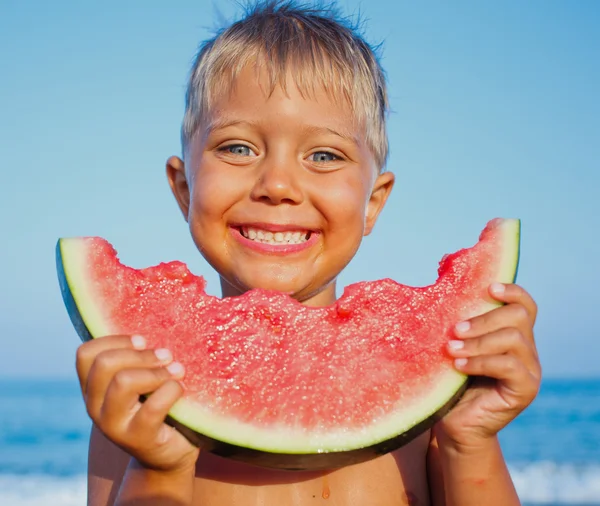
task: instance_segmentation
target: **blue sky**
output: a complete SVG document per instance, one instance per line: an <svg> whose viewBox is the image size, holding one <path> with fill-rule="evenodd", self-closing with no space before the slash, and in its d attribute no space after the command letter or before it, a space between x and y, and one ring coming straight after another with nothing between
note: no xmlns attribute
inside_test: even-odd
<svg viewBox="0 0 600 506"><path fill-rule="evenodd" d="M440 256L473 243L487 220L496 216L519 217L524 221L519 282L535 296L540 307L537 338L546 376L597 375L600 338L598 327L600 232L600 64L600 3L589 1L426 2L384 0L361 3L349 0L339 3L350 15L359 8L367 20L366 35L371 42L384 42L383 63L387 72L393 113L389 123L391 153L388 168L397 174L397 186L377 228L341 278L341 284L384 277L415 285L433 282ZM0 157L3 183L0 187L2 288L0 292L0 326L3 342L1 376L72 376L76 338L61 301L54 266L54 245L59 236L102 235L116 245L124 262L140 267L172 259L184 260L196 272L207 276L212 294L217 292L217 279L195 249L166 183L163 164L169 155L178 153L185 79L198 43L209 36L219 20L212 2L199 0L168 3L155 1L55 2L9 1L0 4ZM234 2L218 2L225 19L237 12Z"/></svg>

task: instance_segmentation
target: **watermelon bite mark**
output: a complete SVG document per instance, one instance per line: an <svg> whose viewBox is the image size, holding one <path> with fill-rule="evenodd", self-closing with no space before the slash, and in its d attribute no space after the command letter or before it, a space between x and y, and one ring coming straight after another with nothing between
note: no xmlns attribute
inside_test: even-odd
<svg viewBox="0 0 600 506"><path fill-rule="evenodd" d="M60 239L57 246L57 264L63 297L73 324L83 340L114 334L142 334L152 348L167 347L186 368L185 395L170 412L170 421L193 441L214 453L265 466L292 469L334 468L362 461L397 448L433 425L457 400L466 387L466 377L455 370L445 348L455 323L485 312L499 305L486 293L490 282L513 282L518 266L520 221L496 219L489 223L475 246L444 257L440 263L437 283L426 287L407 287L388 279L349 285L337 302L328 307L306 307L286 295L257 288L241 296L222 299L205 294L205 279L192 274L182 262L170 262L139 270L121 264L113 247L101 237Z"/></svg>

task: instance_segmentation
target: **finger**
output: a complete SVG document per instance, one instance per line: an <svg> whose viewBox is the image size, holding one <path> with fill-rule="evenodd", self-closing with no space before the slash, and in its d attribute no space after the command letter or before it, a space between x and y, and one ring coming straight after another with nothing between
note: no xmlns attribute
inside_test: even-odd
<svg viewBox="0 0 600 506"><path fill-rule="evenodd" d="M502 355L480 356L469 358L459 358L455 359L455 367L460 371L471 376L483 376L496 379L501 381L503 391L506 395L504 397L509 404L514 407L515 401L522 407L528 404L536 396L539 384L539 380L532 375L520 360L512 355L506 354Z"/></svg>
<svg viewBox="0 0 600 506"><path fill-rule="evenodd" d="M163 384L155 391L151 394L141 406L129 424L129 430L133 433L139 435L140 440L145 441L153 441L160 445L168 443L172 436L174 435L171 428L165 424L165 420L170 410L178 399L180 399L183 393L183 388L179 382L172 379Z"/></svg>
<svg viewBox="0 0 600 506"><path fill-rule="evenodd" d="M173 375L167 367L162 367L151 369L124 369L117 372L114 376L108 387L101 406L99 422L106 433L119 439L123 433L127 432L127 428L135 415L141 407L140 396L154 392L167 382L173 379Z"/></svg>
<svg viewBox="0 0 600 506"><path fill-rule="evenodd" d="M514 356L524 364L525 366L534 376L539 377L541 373L536 350L532 343L516 328L511 327L499 330L476 338L460 340L451 340L448 344L448 350L451 355L457 358L469 358L479 356L484 356L510 354Z"/></svg>
<svg viewBox="0 0 600 506"><path fill-rule="evenodd" d="M84 343L78 347L76 354L76 368L82 392L85 394L88 375L91 368L97 356L102 352L113 349L144 349L146 344L144 338L140 336L131 336L115 335L94 339Z"/></svg>
<svg viewBox="0 0 600 506"><path fill-rule="evenodd" d="M90 370L85 391L85 399L88 412L93 419L99 417L107 390L109 386L119 372L130 369L154 369L169 364L172 360L172 356L168 350L160 349L154 350L122 349L111 349L104 351L97 356Z"/></svg>
<svg viewBox="0 0 600 506"><path fill-rule="evenodd" d="M455 327L455 335L463 339L469 339L474 338L497 331L504 328L513 327L517 328L529 341L533 342L533 334L532 325L527 311L524 306L514 303L500 307L481 315L459 323Z"/></svg>
<svg viewBox="0 0 600 506"><path fill-rule="evenodd" d="M532 326L535 322L537 317L538 309L537 304L528 292L518 285L512 284L493 283L489 288L490 294L497 300L508 304L515 303L524 306L527 312Z"/></svg>

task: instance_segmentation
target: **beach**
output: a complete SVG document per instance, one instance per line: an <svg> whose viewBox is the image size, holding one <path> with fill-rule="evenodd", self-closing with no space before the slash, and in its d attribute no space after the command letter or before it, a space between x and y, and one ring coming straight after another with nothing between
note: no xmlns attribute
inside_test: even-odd
<svg viewBox="0 0 600 506"><path fill-rule="evenodd" d="M81 506L85 504L87 444L90 426L75 380L29 379L0 379L0 505L5 506L37 506L46 505ZM600 506L600 379L588 380L546 380L535 403L501 434L502 446L516 486L524 506L544 505L551 506Z"/></svg>

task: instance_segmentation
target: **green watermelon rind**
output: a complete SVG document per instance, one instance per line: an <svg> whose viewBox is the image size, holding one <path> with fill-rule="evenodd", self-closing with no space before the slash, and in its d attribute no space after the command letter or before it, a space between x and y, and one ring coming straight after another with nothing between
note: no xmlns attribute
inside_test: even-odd
<svg viewBox="0 0 600 506"><path fill-rule="evenodd" d="M468 377L449 366L442 370L425 398L421 398L409 410L404 406L365 429L351 431L345 430L323 434L304 432L301 427L295 432L286 427L279 430L271 426L263 428L206 412L196 404L183 398L174 405L169 414L169 422L179 428L189 439L218 454L228 456L247 453L245 460L255 460L261 464L268 463L270 453L273 467L304 468L330 467L339 462L350 463L365 460L375 454L385 453L406 443L435 424L459 399L467 385ZM111 334L111 330L105 322L89 294L85 274L89 266L85 264L86 256L81 254L78 239L59 239L57 246L57 270L63 298L72 322L83 341ZM503 283L515 282L519 261L521 223L516 220L502 220L502 250L495 281ZM468 317L484 313L502 304L497 302L483 302ZM286 461L286 456L299 455L300 459ZM314 458L321 456L322 465L314 464ZM301 456L305 456L313 461L304 460Z"/></svg>
<svg viewBox="0 0 600 506"><path fill-rule="evenodd" d="M79 242L75 239L65 238L58 241L56 248L56 260L58 276L62 297L75 330L83 341L88 341L94 338L111 334L111 329L106 325L98 307L92 302L93 298L86 293L86 278L85 274L87 266L82 264L86 256L79 253ZM83 312L79 310L84 308ZM80 301L78 305L76 301Z"/></svg>

